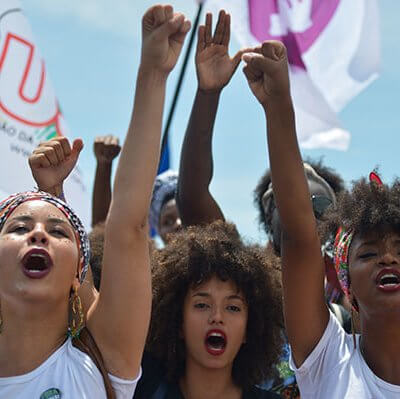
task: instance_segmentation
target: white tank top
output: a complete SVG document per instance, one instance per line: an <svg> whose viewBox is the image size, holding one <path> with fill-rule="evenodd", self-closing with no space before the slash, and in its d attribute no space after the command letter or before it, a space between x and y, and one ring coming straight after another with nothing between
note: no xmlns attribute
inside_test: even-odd
<svg viewBox="0 0 400 399"><path fill-rule="evenodd" d="M26 374L17 376L0 378L0 399L106 399L106 394L102 375L90 357L72 345L71 339L67 339L67 341L44 362L38 367L32 371ZM141 373L135 380L125 380L109 375L117 399L132 399L138 381Z"/></svg>

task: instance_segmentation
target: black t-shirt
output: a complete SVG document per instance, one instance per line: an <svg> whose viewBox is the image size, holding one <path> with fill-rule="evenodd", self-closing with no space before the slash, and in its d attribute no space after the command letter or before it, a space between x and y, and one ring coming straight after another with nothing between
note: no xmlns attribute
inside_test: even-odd
<svg viewBox="0 0 400 399"><path fill-rule="evenodd" d="M142 376L139 381L135 392L134 399L184 399L178 383L171 383L166 381L165 376L165 369L156 359L146 352L143 357L142 366ZM261 389L257 387L252 387L252 388L243 392L242 399L278 399L282 397L275 393Z"/></svg>

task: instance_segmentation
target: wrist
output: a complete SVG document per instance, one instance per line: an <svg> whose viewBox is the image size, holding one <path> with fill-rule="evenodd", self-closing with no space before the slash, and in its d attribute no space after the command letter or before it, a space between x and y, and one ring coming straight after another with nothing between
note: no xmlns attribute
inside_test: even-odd
<svg viewBox="0 0 400 399"><path fill-rule="evenodd" d="M42 191L46 192L56 197L63 199L62 197L64 197L63 188L63 184L59 184L54 186L49 187L41 186L38 187L39 190Z"/></svg>
<svg viewBox="0 0 400 399"><path fill-rule="evenodd" d="M220 95L222 91L223 87L211 89L207 89L203 88L199 85L197 89L197 93L207 96L220 96Z"/></svg>
<svg viewBox="0 0 400 399"><path fill-rule="evenodd" d="M269 95L265 102L263 103L262 104L264 110L266 114L268 113L268 109L274 108L274 110L278 109L283 111L281 112L287 112L292 113L294 112L294 108L292 100L290 93L286 93L288 94L281 94Z"/></svg>
<svg viewBox="0 0 400 399"><path fill-rule="evenodd" d="M145 63L141 63L139 67L137 80L139 81L140 80L147 83L156 85L161 84L165 84L169 74L169 72L163 71L154 67L146 65Z"/></svg>

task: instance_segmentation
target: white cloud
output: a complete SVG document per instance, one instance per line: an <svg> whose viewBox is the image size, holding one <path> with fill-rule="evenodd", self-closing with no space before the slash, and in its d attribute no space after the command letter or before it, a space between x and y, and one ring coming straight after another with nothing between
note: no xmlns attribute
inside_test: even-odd
<svg viewBox="0 0 400 399"><path fill-rule="evenodd" d="M72 17L88 28L98 30L109 32L113 34L132 37L139 34L141 17L148 8L157 2L154 0L70 0L29 0L29 8L35 8L58 18L67 17ZM190 20L193 17L197 6L195 0L174 0L169 1L174 7L178 11L185 13ZM28 0L23 0L22 2L23 6Z"/></svg>

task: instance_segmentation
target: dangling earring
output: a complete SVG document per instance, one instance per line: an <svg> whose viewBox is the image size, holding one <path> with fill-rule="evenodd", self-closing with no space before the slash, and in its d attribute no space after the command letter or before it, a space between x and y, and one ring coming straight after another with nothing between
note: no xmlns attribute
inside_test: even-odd
<svg viewBox="0 0 400 399"><path fill-rule="evenodd" d="M68 329L68 335L72 338L79 336L80 331L84 326L84 315L81 300L77 292L77 288L74 287L72 296L70 300L71 302L71 316L70 325Z"/></svg>
<svg viewBox="0 0 400 399"><path fill-rule="evenodd" d="M353 304L351 307L351 329L353 340L354 349L358 348L357 347L356 341L355 326L355 312L357 312Z"/></svg>

